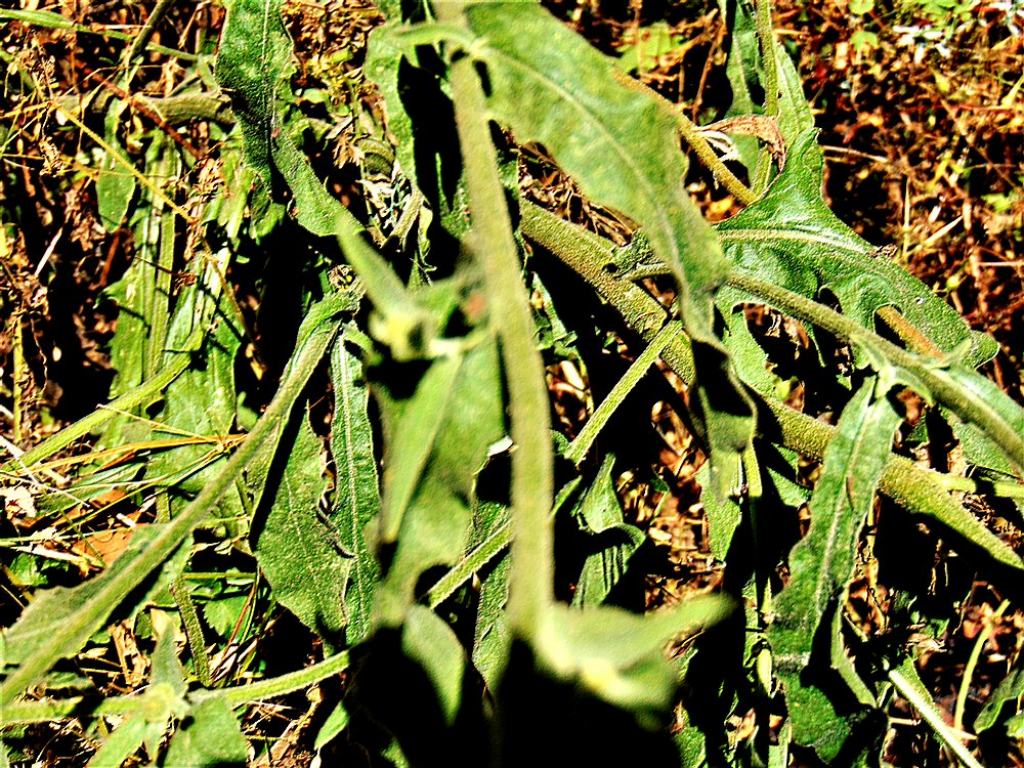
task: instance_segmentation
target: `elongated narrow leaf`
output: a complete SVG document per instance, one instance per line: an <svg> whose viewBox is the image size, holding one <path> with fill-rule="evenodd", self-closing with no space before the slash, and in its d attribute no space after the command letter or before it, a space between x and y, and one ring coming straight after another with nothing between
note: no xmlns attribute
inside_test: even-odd
<svg viewBox="0 0 1024 768"><path fill-rule="evenodd" d="M1009 673L997 686L975 720L974 727L976 731L980 733L993 727L999 720L1005 706L1010 703L1024 696L1024 667L1018 666Z"/></svg>
<svg viewBox="0 0 1024 768"><path fill-rule="evenodd" d="M1017 445L1024 445L1024 409L1014 401L998 386L986 378L960 365L951 365L946 368L936 370L936 374L942 377L954 391L961 392L971 404L985 406L990 412L992 421L1000 425L1003 439L971 422L952 419L953 431L961 441L968 461L1020 481L1024 480L1024 448L1012 453L1005 450L1006 440L1016 438Z"/></svg>
<svg viewBox="0 0 1024 768"><path fill-rule="evenodd" d="M742 508L736 499L732 497L723 497L713 493L702 495L702 502L708 523L709 544L712 555L720 561L724 561L735 533L742 519ZM709 481L710 467L705 463L698 471L696 478L704 487Z"/></svg>
<svg viewBox="0 0 1024 768"><path fill-rule="evenodd" d="M367 411L368 397L361 361L345 347L345 340L343 335L335 343L331 353L331 376L334 389L335 407L331 433L331 449L336 470L333 524L337 531L343 553L352 559L345 596L347 616L346 639L349 645L355 645L369 634L374 592L380 569L366 536L367 526L379 516L381 505L373 443L373 432Z"/></svg>
<svg viewBox="0 0 1024 768"><path fill-rule="evenodd" d="M291 43L280 22L280 0L233 0L227 4L228 14L217 58L217 79L233 101L232 105L242 129L248 166L260 176L268 190L272 184L274 137L274 119L279 110L278 101L286 103L290 98L289 78L294 68L291 59Z"/></svg>
<svg viewBox="0 0 1024 768"><path fill-rule="evenodd" d="M164 220L174 215L165 208L164 200L148 189L143 192L133 218L136 247L132 262L122 277L104 293L118 305L117 329L110 343L110 363L117 372L110 390L111 397L121 395L153 377L162 368L167 342L167 320L171 310L170 279L173 267L174 241L166 242ZM143 438L148 430L129 414L119 414L109 422L98 436L97 446L110 446ZM165 179L171 177L175 168L174 151L161 140L155 140L146 152L145 173L156 184L163 184ZM116 190L125 177L131 180L134 191L134 178L119 166L109 172ZM127 198L112 227L119 227L128 205ZM198 288L192 285L182 293L186 297ZM97 184L97 194L100 198L101 181L107 176L101 176Z"/></svg>
<svg viewBox="0 0 1024 768"><path fill-rule="evenodd" d="M838 299L844 313L869 330L875 328L875 313L883 307L893 305L940 350L947 353L960 352L968 365L979 365L997 351L991 338L972 332L962 318L938 296L843 224L827 207L821 197L823 159L812 130L803 134L791 149L786 168L761 200L717 226L725 254L735 266L808 298L817 298L822 288L831 291ZM720 305L729 313L736 304L757 299L730 288L720 292Z"/></svg>
<svg viewBox="0 0 1024 768"><path fill-rule="evenodd" d="M107 231L112 232L120 227L127 213L137 185L136 178L111 156L104 156L96 183L97 206L100 219ZM107 111L104 122L106 143L125 154L118 135L118 126L126 105L121 99L112 99Z"/></svg>
<svg viewBox="0 0 1024 768"><path fill-rule="evenodd" d="M398 524L397 548L380 594L382 618L385 622L397 621L411 601L418 577L431 566L454 563L463 555L469 542L472 513L469 505L477 474L486 462L489 449L505 435L502 392L497 346L493 339L485 339L464 353L434 362L410 397L399 399L389 390L379 387L377 392L385 427L385 510L403 509ZM446 394L438 382L451 389ZM417 439L409 439L409 429Z"/></svg>
<svg viewBox="0 0 1024 768"><path fill-rule="evenodd" d="M107 768L111 766L120 766L140 748L144 739L149 725L141 712L132 715L113 731L87 765L87 768Z"/></svg>
<svg viewBox="0 0 1024 768"><path fill-rule="evenodd" d="M336 530L320 511L327 489L323 448L304 415L296 414L298 423L293 444L287 450L287 459L276 482L275 492L264 500L270 505L266 518L253 534L253 550L278 602L286 607L308 626L329 641L336 643L345 624L344 595L351 562L339 549Z"/></svg>
<svg viewBox="0 0 1024 768"><path fill-rule="evenodd" d="M396 539L405 513L416 491L450 406L463 360L463 356L454 356L434 363L422 377L412 398L401 404L401 415L390 432L393 437L386 448L384 479L385 493L382 524L383 541L392 542Z"/></svg>
<svg viewBox="0 0 1024 768"><path fill-rule="evenodd" d="M726 74L732 93L731 103L723 117L727 118L758 114L761 112L754 103L751 90L760 80L761 65L758 41L752 13L748 11L743 0L734 0L733 23L729 27L730 41L726 70ZM747 169L749 178L754 179L758 161L758 144L756 138L751 136L737 136L733 138L741 161ZM719 9L725 19L729 14L729 0L718 0Z"/></svg>
<svg viewBox="0 0 1024 768"><path fill-rule="evenodd" d="M452 725L459 710L466 664L466 655L451 627L432 611L423 606L413 606L410 610L402 636L402 647L407 656L420 664L433 686L437 699L437 703L446 725Z"/></svg>
<svg viewBox="0 0 1024 768"><path fill-rule="evenodd" d="M785 686L795 742L815 747L824 761L831 761L842 745L842 718L837 717L823 694L810 691L800 676L810 662L812 647L819 629L831 631L832 623L825 621L837 593L849 580L854 566L858 534L872 505L877 485L891 448L892 437L901 419L885 396L874 400L875 383L873 379L861 387L845 408L825 455L823 472L810 500L811 522L809 531L790 553L791 580L774 603L775 619L768 632L778 672Z"/></svg>
<svg viewBox="0 0 1024 768"><path fill-rule="evenodd" d="M477 611L477 621L474 636L472 661L488 686L495 691L507 663L512 641L511 627L504 609L508 600L511 559L507 552L483 574Z"/></svg>

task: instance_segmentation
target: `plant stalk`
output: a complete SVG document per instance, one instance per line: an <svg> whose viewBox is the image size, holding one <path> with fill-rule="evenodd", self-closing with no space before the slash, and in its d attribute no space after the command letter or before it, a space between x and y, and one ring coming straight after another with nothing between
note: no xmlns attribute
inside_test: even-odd
<svg viewBox="0 0 1024 768"><path fill-rule="evenodd" d="M779 84L776 46L772 26L772 0L756 0L755 24L761 50L764 76L765 112L767 116L778 118L780 111ZM753 189L758 196L764 193L770 179L771 159L769 149L762 148L757 166Z"/></svg>
<svg viewBox="0 0 1024 768"><path fill-rule="evenodd" d="M512 571L510 579L509 620L514 632L531 639L540 631L549 606L553 601L553 529L548 514L552 504L553 491L550 407L542 360L534 339L534 325L504 192L498 173L498 158L491 136L485 96L472 59L464 55L452 62L450 78L472 216L472 245L484 273L491 320L498 333L508 390L512 440L516 443L512 455ZM439 2L434 5L439 22L457 24L462 22L462 2Z"/></svg>
<svg viewBox="0 0 1024 768"><path fill-rule="evenodd" d="M883 354L890 363L913 374L925 385L934 399L948 407L961 419L978 425L995 441L1018 468L1024 469L1024 437L1011 425L1006 423L989 404L966 393L937 366L925 364L916 354L903 349L863 327L849 318L817 302L744 272L735 271L727 278L727 283L757 296L781 311L803 321L811 323L848 342L865 345Z"/></svg>
<svg viewBox="0 0 1024 768"><path fill-rule="evenodd" d="M760 196L745 185L723 162L700 132L700 128L682 113L676 112L677 125L683 138L699 159L711 172L715 179L739 202L745 206L752 205Z"/></svg>
<svg viewBox="0 0 1024 768"><path fill-rule="evenodd" d="M622 315L630 327L650 343L668 318L666 310L652 297L635 285L615 278L608 268L614 264L612 251L601 239L530 203L523 203L522 230L527 237L540 245L578 274ZM1021 559L968 511L947 493L945 484L951 476L920 468L904 457L890 456L879 483L880 491L911 512L930 518L960 535L969 545L983 549L998 562L1018 570L1024 569ZM759 397L758 435L812 458L821 459L836 429L773 399ZM688 388L695 380L693 355L687 338L679 334L664 349L660 356L680 377Z"/></svg>
<svg viewBox="0 0 1024 768"><path fill-rule="evenodd" d="M576 465L580 464L600 432L620 405L643 377L667 345L677 336L682 336L684 332L681 324L677 321L670 321L664 325L651 342L630 366L587 421L583 428L567 449L565 456Z"/></svg>

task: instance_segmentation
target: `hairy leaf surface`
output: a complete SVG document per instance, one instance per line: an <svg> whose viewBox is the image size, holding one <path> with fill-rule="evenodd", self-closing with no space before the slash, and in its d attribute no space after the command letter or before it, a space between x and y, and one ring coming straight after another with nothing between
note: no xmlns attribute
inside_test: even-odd
<svg viewBox="0 0 1024 768"><path fill-rule="evenodd" d="M888 305L895 307L944 353L964 350L966 364L979 365L995 353L994 343L989 337L973 332L951 307L919 281L860 238L832 213L821 198L823 160L813 132L804 133L791 149L786 168L761 200L718 226L724 252L735 266L808 298L816 299L823 288L836 295L844 313L866 328L874 331L876 311ZM721 291L719 303L725 312L744 301L758 302L757 298L731 288Z"/></svg>
<svg viewBox="0 0 1024 768"><path fill-rule="evenodd" d="M823 760L831 761L843 742L835 736L841 718L827 715L831 708L823 695L806 691L801 675L810 662L813 645L823 619L834 606L835 593L849 581L854 565L858 535L873 502L876 488L891 447L892 437L901 419L886 397L874 399L875 381L870 379L857 392L844 409L836 434L826 450L823 472L811 497L811 524L807 535L793 548L789 558L791 579L774 603L775 619L768 632L779 674L786 688L794 739L798 743L815 746ZM831 630L831 621L825 621L824 629Z"/></svg>
<svg viewBox="0 0 1024 768"><path fill-rule="evenodd" d="M298 422L293 443L287 449L285 462L273 493L264 499L269 506L266 518L253 534L253 550L277 600L328 642L336 643L346 621L344 606L345 589L352 562L338 548L336 527L318 511L327 490L322 446L303 413L294 416Z"/></svg>
<svg viewBox="0 0 1024 768"><path fill-rule="evenodd" d="M393 390L378 387L377 394L384 422L385 440L384 510L389 516L384 530L396 531L398 544L381 595L384 621L395 621L410 603L419 575L434 565L451 564L461 557L469 542L472 513L470 504L477 474L485 464L489 449L506 434L497 344L488 337L466 351L432 363L412 395L400 399Z"/></svg>
<svg viewBox="0 0 1024 768"><path fill-rule="evenodd" d="M352 560L345 600L347 616L346 641L353 646L369 634L374 593L380 570L366 533L367 526L379 516L381 504L373 442L373 434L368 412L368 395L361 361L345 347L345 337L341 336L335 343L331 353L331 373L334 390L335 407L331 433L331 446L336 472L333 522L336 527L342 550Z"/></svg>

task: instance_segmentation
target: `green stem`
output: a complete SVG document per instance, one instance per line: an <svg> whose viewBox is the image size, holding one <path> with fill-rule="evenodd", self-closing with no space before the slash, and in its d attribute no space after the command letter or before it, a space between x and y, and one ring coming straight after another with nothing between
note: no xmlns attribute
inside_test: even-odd
<svg viewBox="0 0 1024 768"><path fill-rule="evenodd" d="M944 359L942 351L926 336L893 306L888 306L880 308L877 314L897 335L908 347L920 353L938 359Z"/></svg>
<svg viewBox="0 0 1024 768"><path fill-rule="evenodd" d="M675 338L683 335L682 325L677 320L665 324L654 339L635 360L624 375L615 385L566 450L565 456L576 465L580 464L596 438L614 413L628 395L636 386L667 345Z"/></svg>
<svg viewBox="0 0 1024 768"><path fill-rule="evenodd" d="M223 698L229 706L234 707L253 702L284 695L305 689L314 684L342 672L347 669L350 663L349 652L341 651L312 666L259 682L212 691L199 691L192 695L196 701L208 698Z"/></svg>
<svg viewBox="0 0 1024 768"><path fill-rule="evenodd" d="M682 137L704 165L709 169L716 180L743 205L749 205L756 201L759 196L740 181L718 156L701 133L699 127L683 114L673 109Z"/></svg>
<svg viewBox="0 0 1024 768"><path fill-rule="evenodd" d="M900 668L890 670L888 675L895 688L919 713L937 735L955 755L963 765L969 768L984 768L944 721L929 693L922 684L914 666L913 659L907 658Z"/></svg>
<svg viewBox="0 0 1024 768"><path fill-rule="evenodd" d="M984 399L972 396L934 360L935 346L914 328L914 333L897 313L898 320L888 313L883 316L913 347L922 349L921 355L904 349L860 325L856 322L822 304L735 269L726 279L726 283L747 292L795 318L818 326L846 342L862 345L885 358L891 364L912 374L927 391L923 393L947 407L964 421L974 423L989 435L1017 467L1024 468L1024 436ZM536 232L533 238L560 256L567 251L580 252L584 256L572 260L591 262L581 274L601 292L603 286L589 277L596 271L607 271L612 262L610 252L593 238L584 241L581 236L575 239L560 226L557 218L545 212L524 216L523 226ZM628 279L667 273L668 269L658 264L632 271ZM543 222L544 227L535 227L533 219ZM616 282L609 273L604 282ZM547 231L560 233L553 237Z"/></svg>
<svg viewBox="0 0 1024 768"><path fill-rule="evenodd" d="M510 544L512 536L510 522L506 522L501 525L435 583L426 594L427 603L432 608L436 608L449 597L467 580L475 573L479 572L482 568Z"/></svg>
<svg viewBox="0 0 1024 768"><path fill-rule="evenodd" d="M28 469L82 438L97 430L110 419L123 412L129 412L147 405L189 367L192 361L190 354L182 353L174 357L163 370L137 387L65 428L25 453L19 458L0 466L0 473L15 474Z"/></svg>
<svg viewBox="0 0 1024 768"><path fill-rule="evenodd" d="M472 216L473 246L485 275L490 315L500 339L510 404L511 435L516 446L512 454L512 571L510 585L509 616L512 630L529 639L538 632L553 598L553 529L548 514L552 503L553 489L549 402L542 360L534 339L534 326L506 202L498 171L498 159L490 134L485 97L472 60L464 55L452 63L450 78ZM435 3L439 21L456 24L462 22L462 2Z"/></svg>
<svg viewBox="0 0 1024 768"><path fill-rule="evenodd" d="M523 203L522 232L550 252L594 287L600 296L611 304L634 330L651 342L667 319L667 312L657 301L634 285L614 278L608 268L614 264L612 251L599 238L529 203ZM969 544L984 550L995 560L1014 569L1024 568L1019 557L947 493L944 484L950 476L919 468L906 458L892 456L888 462L879 483L879 490L909 511L937 521L959 535ZM759 435L809 457L821 459L836 429L772 399L762 399L757 420ZM680 377L688 388L695 380L693 354L687 339L680 335L666 346L660 356Z"/></svg>
<svg viewBox="0 0 1024 768"><path fill-rule="evenodd" d="M780 107L779 94L778 68L774 36L772 26L772 0L756 0L756 29L762 53L764 75L765 107L766 114L771 117L778 116Z"/></svg>
<svg viewBox="0 0 1024 768"><path fill-rule="evenodd" d="M194 663L197 677L201 685L211 688L213 684L204 635L195 605L183 576L179 574L169 586L169 591L182 616L186 637Z"/></svg>
<svg viewBox="0 0 1024 768"><path fill-rule="evenodd" d="M126 56L126 61L129 63L144 51L153 35L157 26L176 0L159 0L150 14L141 30L137 34Z"/></svg>
<svg viewBox="0 0 1024 768"><path fill-rule="evenodd" d="M681 135L700 160L712 173L715 178L743 205L749 205L757 200L758 196L738 179L718 156L703 135L700 128L680 111L679 105L673 103L654 90L631 78L624 78L622 83L631 89L641 92L646 96L660 102L666 111L673 115Z"/></svg>
<svg viewBox="0 0 1024 768"><path fill-rule="evenodd" d="M996 621L1001 617L1010 606L1010 602L1004 599L989 620L985 622L982 630L977 637L962 676L954 711L954 728L959 731L963 731L963 721L970 690L976 668L984 647L994 630Z"/></svg>
<svg viewBox="0 0 1024 768"><path fill-rule="evenodd" d="M778 117L780 110L778 67L776 56L776 46L772 26L772 7L771 0L756 0L756 14L755 25L761 49L764 77L763 85L765 93L765 113L770 117ZM762 148L759 158L753 190L759 196L765 192L770 176L771 160L769 148Z"/></svg>
<svg viewBox="0 0 1024 768"><path fill-rule="evenodd" d="M303 690L312 685L346 670L350 663L349 652L342 651L309 667L266 680L217 690L196 690L188 696L194 703L221 697L231 708ZM60 700L28 701L18 702L5 706L3 714L3 727L53 721L87 713L82 709L86 706L86 697L78 696ZM138 710L139 696L107 697L86 711L91 716L129 714Z"/></svg>
<svg viewBox="0 0 1024 768"><path fill-rule="evenodd" d="M4 706L3 713L2 728L44 722L51 722L75 716L86 711L93 716L120 714L125 715L137 711L139 704L138 698L129 696L105 698L93 707L88 707L86 697L76 696L58 700L25 701L12 703Z"/></svg>
<svg viewBox="0 0 1024 768"><path fill-rule="evenodd" d="M923 360L916 354L903 349L863 327L853 320L817 302L746 273L734 271L727 280L728 284L754 295L789 315L822 328L840 339L855 344L861 344L882 355L892 364L916 376L928 390L927 394L947 407L961 419L975 424L997 443L1018 468L1024 468L1024 435L1005 421L989 403L971 396L940 368Z"/></svg>
<svg viewBox="0 0 1024 768"><path fill-rule="evenodd" d="M939 474L940 481L945 490L954 491L1012 499L1024 500L1024 484L1015 483L1011 481L981 481L968 477L945 474Z"/></svg>

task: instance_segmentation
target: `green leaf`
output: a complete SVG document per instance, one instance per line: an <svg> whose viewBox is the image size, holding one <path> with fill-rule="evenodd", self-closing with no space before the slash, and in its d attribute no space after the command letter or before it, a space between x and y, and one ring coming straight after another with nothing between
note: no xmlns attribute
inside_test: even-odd
<svg viewBox="0 0 1024 768"><path fill-rule="evenodd" d="M507 552L484 576L481 583L474 637L472 660L490 690L496 691L507 663L512 643L512 634L505 608L508 600L511 559Z"/></svg>
<svg viewBox="0 0 1024 768"><path fill-rule="evenodd" d="M858 672L851 657L847 651L842 630L843 622L843 612L841 607L845 602L849 591L847 587L837 602L837 609L833 613L830 631L830 667L836 671L860 704L866 707L875 707L877 703L877 697Z"/></svg>
<svg viewBox="0 0 1024 768"><path fill-rule="evenodd" d="M849 7L850 12L857 15L864 15L870 13L874 8L874 0L850 0Z"/></svg>
<svg viewBox="0 0 1024 768"><path fill-rule="evenodd" d="M401 527L405 513L416 491L451 404L459 404L453 396L464 358L459 355L435 361L420 380L414 394L409 400L401 403L400 414L391 433L392 437L385 446L384 477L384 501L382 511L382 540L389 543L394 542Z"/></svg>
<svg viewBox="0 0 1024 768"><path fill-rule="evenodd" d="M940 350L950 354L968 344L964 362L975 367L990 358L997 351L991 338L971 331L964 320L937 295L851 231L827 207L822 198L822 156L813 132L805 132L791 149L785 169L761 200L717 226L726 256L738 268L807 298L816 299L823 288L832 292L840 302L843 313L867 329L874 331L877 310L892 305ZM731 313L741 302L758 302L757 298L731 287L719 292L718 301L724 312Z"/></svg>
<svg viewBox="0 0 1024 768"><path fill-rule="evenodd" d="M702 494L701 499L708 522L709 545L712 555L717 559L724 562L736 530L742 520L742 507L732 496L723 497L713 493ZM696 478L702 487L708 487L710 468L705 462L697 472Z"/></svg>
<svg viewBox="0 0 1024 768"><path fill-rule="evenodd" d="M732 100L723 118L760 114L762 110L754 102L750 89L760 82L761 61L758 40L752 12L746 10L743 0L737 0L733 22L729 29L730 43L726 68L726 73L732 92ZM758 163L759 147L756 137L750 136L734 136L734 141L742 163L747 169L749 178L753 178ZM718 0L718 5L723 18L727 18L729 0Z"/></svg>
<svg viewBox="0 0 1024 768"><path fill-rule="evenodd" d="M786 688L786 703L792 729L794 742L802 746L812 748L826 764L830 764L842 749L851 732L847 717L836 712L830 699L816 687L795 684Z"/></svg>
<svg viewBox="0 0 1024 768"><path fill-rule="evenodd" d="M803 81L786 48L776 40L775 47L775 58L778 72L779 90L779 112L778 119L779 129L786 143L787 149L791 152L799 145L800 137L814 129L814 118L803 90Z"/></svg>
<svg viewBox="0 0 1024 768"><path fill-rule="evenodd" d="M230 0L217 59L217 80L231 97L233 108L243 131L247 164L258 174L267 189L272 189L274 119L279 111L277 101L290 102L290 76L293 71L291 42L280 21L280 0Z"/></svg>
<svg viewBox="0 0 1024 768"><path fill-rule="evenodd" d="M470 505L477 474L487 461L489 449L505 435L502 391L497 346L493 338L485 337L465 352L433 362L410 397L399 399L394 391L379 386L376 390L383 418L385 442L384 511L404 508L398 525L397 548L380 596L383 621L396 623L412 599L419 575L434 565L449 565L460 558L468 545L472 515Z"/></svg>
<svg viewBox="0 0 1024 768"><path fill-rule="evenodd" d="M850 39L851 44L857 53L864 53L869 52L873 49L878 47L879 41L877 34L871 31L865 30L858 30L853 33ZM873 0L868 0L868 2L873 2Z"/></svg>
<svg viewBox="0 0 1024 768"><path fill-rule="evenodd" d="M274 169L280 174L293 194L294 214L299 223L316 236L336 236L378 310L409 334L429 323L424 312L381 256L361 238L363 228L349 211L329 193L311 166L303 148L306 120L289 105L293 99L289 85L295 67L292 57L292 44L282 21L280 0L231 0L221 39L221 47L218 57L218 80L231 97L236 114L242 126L247 163L260 176L267 191L274 189ZM396 356L403 357L404 350L396 350Z"/></svg>
<svg viewBox="0 0 1024 768"><path fill-rule="evenodd" d="M1010 436L1024 436L1024 410L998 386L986 378L961 366L951 366L936 373L946 379L953 388L963 393L969 401L985 406L990 410L995 421L999 423ZM1005 440L996 441L993 434L972 423L950 416L953 431L962 444L966 459L972 463L1018 481L1024 480L1024 455L1013 455L1005 449Z"/></svg>
<svg viewBox="0 0 1024 768"><path fill-rule="evenodd" d="M344 334L335 341L331 354L331 375L335 400L330 445L336 471L333 521L343 553L352 559L344 597L347 616L346 641L350 646L360 642L369 635L374 595L380 569L366 533L367 527L380 515L381 503L373 441L373 430L368 413L368 394L361 361L346 348L346 339Z"/></svg>
<svg viewBox="0 0 1024 768"><path fill-rule="evenodd" d="M235 765L244 766L248 758L248 744L241 731L239 721L223 698L211 697L194 705L189 714L174 734L161 765L165 768L174 768L178 766L188 766L192 768L227 768Z"/></svg>
<svg viewBox="0 0 1024 768"><path fill-rule="evenodd" d="M89 605L109 582L118 581L139 554L146 552L165 526L149 525L135 529L127 549L105 571L74 588L56 587L39 592L21 615L18 621L0 636L0 656L7 667L22 664L42 645L51 644L53 639L64 637L68 623L83 607ZM85 640L102 625L102 619L89 627ZM65 653L73 653L80 645L76 645Z"/></svg>
<svg viewBox="0 0 1024 768"><path fill-rule="evenodd" d="M505 503L477 498L474 513L473 532L466 557L460 563L473 567L473 572L481 579L472 649L472 661L492 691L496 689L507 662L512 640L508 619L504 609L508 601L511 558L506 550L511 539L511 520L509 507ZM473 554L486 554L497 549L499 553L482 566L472 561Z"/></svg>
<svg viewBox="0 0 1024 768"><path fill-rule="evenodd" d="M157 644L151 659L152 666L150 675L151 685L165 684L173 694L179 697L183 697L188 689L184 677L184 671L177 655L176 638L176 627L174 621L165 612L153 610L153 621L154 629L157 635Z"/></svg>
<svg viewBox="0 0 1024 768"><path fill-rule="evenodd" d="M633 614L613 607L603 607L580 611L556 604L550 610L537 647L540 657L552 673L566 680L574 680L605 701L643 715L663 713L670 707L677 684L675 668L663 654L664 645L675 636L711 626L732 613L732 603L719 595L687 599L674 607L643 615Z"/></svg>
<svg viewBox="0 0 1024 768"><path fill-rule="evenodd" d="M222 596L204 603L202 607L203 616L207 624L219 635L225 639L229 636L240 617L248 602L247 596L239 595Z"/></svg>
<svg viewBox="0 0 1024 768"><path fill-rule="evenodd" d="M136 714L131 716L115 729L95 754L88 764L87 768L118 768L141 747L149 724L142 714Z"/></svg>
<svg viewBox="0 0 1024 768"><path fill-rule="evenodd" d="M269 507L264 522L253 533L253 551L271 587L274 598L330 643L336 643L346 622L344 606L345 588L352 562L337 547L335 530L319 511L328 488L322 445L303 414L298 413L294 441L285 452L287 459L274 488L263 500Z"/></svg>
<svg viewBox="0 0 1024 768"><path fill-rule="evenodd" d="M350 720L350 715L343 702L339 702L331 712L318 731L314 741L314 749L318 752L326 746L339 734L348 727Z"/></svg>
<svg viewBox="0 0 1024 768"><path fill-rule="evenodd" d="M592 538L586 545L588 552L574 594L572 604L577 607L601 605L624 574L629 560L647 538L642 530L625 522L619 500L613 483L612 472L616 457L609 455L602 464L593 483L587 490L574 513Z"/></svg>
<svg viewBox="0 0 1024 768"><path fill-rule="evenodd" d="M223 440L229 437L235 428L237 409L236 399L235 362L242 343L242 334L227 315L216 319L204 347L201 364L191 367L168 387L160 417L160 426L153 429L152 437L158 439L182 439L182 445L155 453L147 465L147 477L173 486L174 493L192 497L200 491L220 469L227 459L222 448ZM231 494L223 500L218 511L222 517L242 514L236 494Z"/></svg>
<svg viewBox="0 0 1024 768"><path fill-rule="evenodd" d="M873 502L876 489L891 448L893 435L901 419L885 396L874 400L875 382L870 379L856 393L844 409L836 433L825 452L823 470L810 501L811 523L808 533L793 549L789 557L791 580L774 602L775 617L767 632L778 672L786 688L787 701L794 700L790 710L794 739L797 743L817 746L820 757L827 762L832 760L841 743L831 732L834 728L834 718L827 716L820 695L807 692L801 674L809 664L813 645L824 616L835 610L835 596L847 583L854 568L858 535ZM825 630L831 630L832 622L825 622Z"/></svg>
<svg viewBox="0 0 1024 768"><path fill-rule="evenodd" d="M96 183L97 206L100 219L107 231L111 233L120 227L127 213L137 185L136 177L129 173L111 156L105 155L102 161ZM125 108L125 103L119 99L112 99L104 120L106 143L125 154L118 135L118 129L121 115Z"/></svg>
<svg viewBox="0 0 1024 768"><path fill-rule="evenodd" d="M367 56L364 66L365 75L377 85L379 91L384 100L388 130L394 137L395 152L398 165L414 186L418 186L416 173L414 124L402 100L403 86L400 65L405 53L404 49L395 45L391 37L393 26L387 25L373 29L367 43Z"/></svg>
<svg viewBox="0 0 1024 768"><path fill-rule="evenodd" d="M137 703L128 718L115 730L93 757L89 764L90 768L116 768L143 745L150 756L154 757L171 719L183 716L188 709L184 696L187 687L184 680L183 671L177 657L174 624L166 614L156 612L154 617L158 635L156 648L153 655L150 682L144 692L131 698Z"/></svg>
<svg viewBox="0 0 1024 768"><path fill-rule="evenodd" d="M608 205L636 218L643 225L656 253L671 267L681 283L683 314L689 330L699 337L710 335L711 309L708 297L725 276L726 266L712 228L705 221L681 185L687 166L678 146L675 120L668 108L640 86L632 86L616 72L614 60L603 55L537 5L484 3L467 7L466 16L471 30L479 37L480 47L473 52L489 64L491 106L497 118L511 126L520 142L540 141L568 172L578 179L593 201Z"/></svg>
<svg viewBox="0 0 1024 768"><path fill-rule="evenodd" d="M453 725L460 708L466 657L458 639L450 627L431 610L423 606L416 605L409 610L402 634L402 647L405 654L420 665L434 686L438 705L446 725Z"/></svg>
<svg viewBox="0 0 1024 768"><path fill-rule="evenodd" d="M616 64L625 72L637 71L644 73L656 67L660 58L670 53L682 43L683 39L674 33L667 21L659 21L644 27L637 28L630 39L636 40L620 48L621 55Z"/></svg>
<svg viewBox="0 0 1024 768"><path fill-rule="evenodd" d="M123 395L157 374L164 365L168 339L168 318L171 312L171 277L174 264L174 213L167 210L163 199L146 188L133 216L136 249L132 262L121 278L103 293L118 306L117 326L109 350L111 365L117 372L110 388L111 396ZM147 150L145 164L146 175L156 184L161 184L176 171L176 154L163 139L154 139ZM119 414L105 426L99 436L97 445L114 445L144 438L146 429L127 414ZM200 288L194 285L183 290L184 297Z"/></svg>
<svg viewBox="0 0 1024 768"><path fill-rule="evenodd" d="M1019 699L1024 695L1024 667L1018 666L1003 679L987 701L975 720L974 725L975 732L981 733L991 728L998 722L1006 704Z"/></svg>

